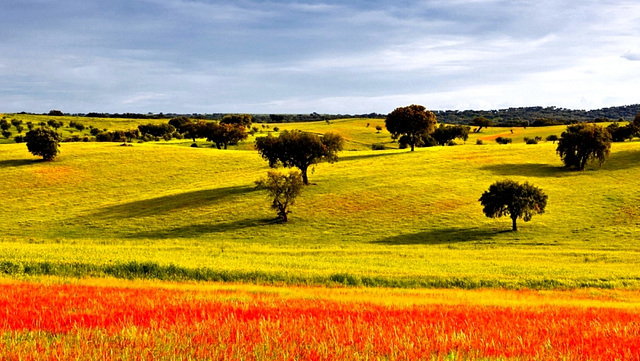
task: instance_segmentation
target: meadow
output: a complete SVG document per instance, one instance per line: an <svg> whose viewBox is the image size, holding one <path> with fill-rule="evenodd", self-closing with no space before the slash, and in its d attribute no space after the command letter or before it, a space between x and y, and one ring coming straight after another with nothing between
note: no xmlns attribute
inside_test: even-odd
<svg viewBox="0 0 640 361"><path fill-rule="evenodd" d="M639 247L640 199L633 186L640 173L640 141L614 143L610 159L601 168L592 164L583 172L565 171L551 141L527 146L522 138L561 133L565 127L523 128L493 128L472 134L465 144L451 147L420 148L413 152L397 148L385 130L377 134L375 126L384 124L383 120L355 119L330 122L270 125L255 136L273 133L273 126L321 133L332 131L343 135L348 141L336 164L319 164L309 176L312 183L297 201L288 224L277 223L264 193L254 190L254 181L266 174L267 164L252 147L252 138L229 150L211 149L202 139L194 149L188 139L134 144L125 148L116 143L63 143L59 157L54 162L42 162L28 153L24 144L0 144L0 187L3 200L3 216L0 220L0 272L19 278L34 275L87 276L289 284L418 287L567 289L585 287L636 289L640 284ZM491 183L506 178L533 183L550 196L546 213L519 224L520 232L510 232L510 219L489 219L483 215L478 199ZM133 121L95 118L82 123L111 130L131 128ZM492 140L499 135L513 137L514 144L498 145ZM369 150L372 143L384 143L391 149L380 151ZM476 139L484 140L485 145L476 145Z"/></svg>
<svg viewBox="0 0 640 361"><path fill-rule="evenodd" d="M44 162L29 154L25 145L0 139L0 192L3 202L0 230L0 359L35 360L184 360L197 359L240 360L636 360L640 358L640 244L640 197L634 186L640 175L640 140L613 144L610 159L601 167L591 164L582 172L564 170L552 142L524 145L524 137L559 135L566 127L486 129L455 146L400 150L385 131L375 131L384 120L354 119L314 123L257 125L258 132L229 150L217 150L201 138L193 148L191 140L136 142L130 144L86 142L63 143L54 162ZM265 194L254 189L254 181L264 176L269 167L253 148L254 137L276 134L274 127L318 133L337 132L347 143L336 164L318 163L286 224L278 223ZM511 219L486 219L478 200L491 183L505 178L531 182L549 196L546 212L527 222L519 221L519 232L511 232ZM80 118L80 123L100 129L127 130L147 121L127 119ZM7 115L36 123L50 119L46 116ZM64 136L89 134L65 126L59 130ZM513 138L513 144L499 145L494 141L499 135ZM385 144L386 150L371 151L372 143Z"/></svg>

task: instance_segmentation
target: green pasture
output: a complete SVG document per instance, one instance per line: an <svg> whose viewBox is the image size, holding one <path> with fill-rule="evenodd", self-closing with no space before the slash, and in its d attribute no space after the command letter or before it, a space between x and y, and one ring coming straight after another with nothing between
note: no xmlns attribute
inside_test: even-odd
<svg viewBox="0 0 640 361"><path fill-rule="evenodd" d="M290 224L277 224L265 194L253 189L253 182L267 173L267 164L252 148L252 138L231 150L186 147L190 141L136 143L127 148L115 143L64 143L55 162L40 162L28 152L24 144L1 144L0 149L0 193L3 203L0 221L0 271L17 276L24 274L99 275L295 283L461 287L619 287L636 288L640 286L640 199L636 184L640 176L640 142L613 143L610 160L601 168L591 164L584 172L566 171L550 141L526 146L522 138L561 133L566 127L530 128L491 128L472 135L465 145L401 150L370 151L370 143L384 142L394 146L385 130L378 134L374 128L384 120L357 119L324 123L279 124L280 129L299 129L320 133L333 130L348 138L347 147L336 164L319 164L309 176L311 183L294 206ZM510 232L510 219L486 219L477 199L493 182L506 178L533 183L549 195L547 211L526 223L520 221L518 233ZM515 143L498 146L491 138L508 131ZM475 145L479 137L486 145Z"/></svg>

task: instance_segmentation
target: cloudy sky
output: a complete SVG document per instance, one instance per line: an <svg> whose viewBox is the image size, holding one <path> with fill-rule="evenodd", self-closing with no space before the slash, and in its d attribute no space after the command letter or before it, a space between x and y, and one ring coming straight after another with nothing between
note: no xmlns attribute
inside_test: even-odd
<svg viewBox="0 0 640 361"><path fill-rule="evenodd" d="M489 109L535 105L585 109L640 103L640 3L636 0L422 0L283 1L151 0L1 0L0 5L0 112L47 112L53 108L69 112L144 112L208 113L217 112L284 113L388 113L397 107L417 103L434 110L457 109Z"/></svg>

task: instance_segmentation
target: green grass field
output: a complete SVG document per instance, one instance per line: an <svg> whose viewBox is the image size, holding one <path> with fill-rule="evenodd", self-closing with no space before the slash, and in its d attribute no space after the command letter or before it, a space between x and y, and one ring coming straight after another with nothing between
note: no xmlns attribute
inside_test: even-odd
<svg viewBox="0 0 640 361"><path fill-rule="evenodd" d="M279 124L280 129L299 129L320 133L335 131L348 140L337 164L319 164L309 176L312 185L306 188L293 209L290 224L277 224L265 194L253 190L253 182L267 173L267 164L252 148L252 137L230 150L188 147L190 140L135 143L130 148L114 143L63 143L59 157L54 162L40 162L21 144L0 144L0 191L3 201L0 242L0 271L19 277L25 274L93 275L110 274L120 276L327 284L338 283L392 286L545 288L554 287L640 287L640 195L634 185L640 177L640 141L613 143L611 156L602 169L592 164L583 173L564 170L551 142L525 146L523 137L559 135L566 127L530 128L492 128L471 136L465 145L401 150L370 151L371 142L396 147L385 130L376 134L375 125L384 125L384 120L356 119L325 123ZM549 195L547 211L526 223L519 221L520 232L510 232L510 218L486 219L477 199L493 182L506 178L533 183ZM492 139L499 135L514 137L514 145L497 145ZM119 129L105 124L98 118L93 126ZM484 139L485 145L475 145L477 138Z"/></svg>

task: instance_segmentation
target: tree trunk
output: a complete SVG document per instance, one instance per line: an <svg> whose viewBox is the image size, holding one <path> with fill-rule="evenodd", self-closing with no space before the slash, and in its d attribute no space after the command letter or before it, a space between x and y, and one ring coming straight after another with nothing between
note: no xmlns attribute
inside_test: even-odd
<svg viewBox="0 0 640 361"><path fill-rule="evenodd" d="M305 169L301 169L301 173L304 185L309 185L307 173L307 168L303 168Z"/></svg>
<svg viewBox="0 0 640 361"><path fill-rule="evenodd" d="M512 231L518 231L516 221L517 221L517 217L512 217Z"/></svg>

